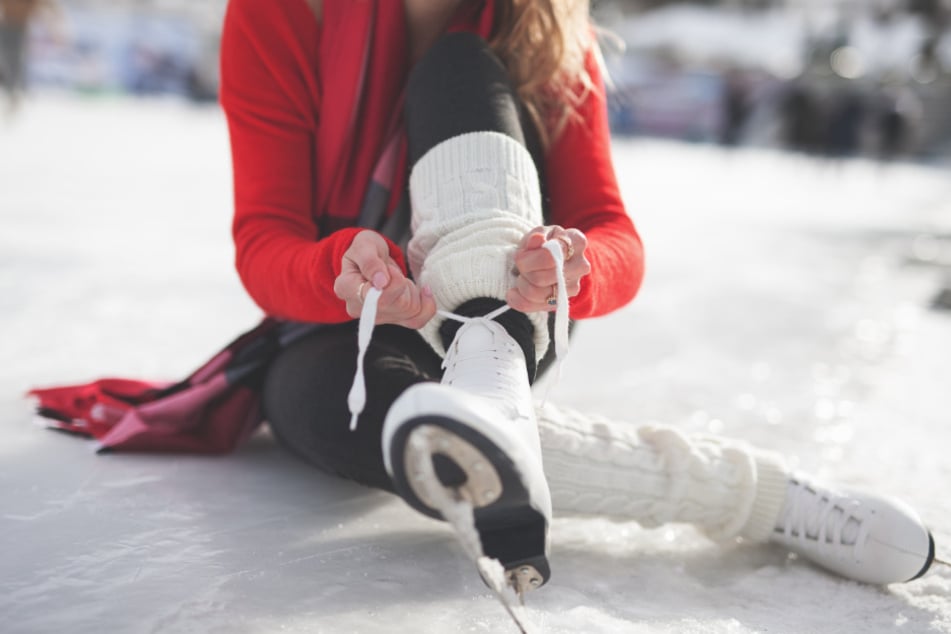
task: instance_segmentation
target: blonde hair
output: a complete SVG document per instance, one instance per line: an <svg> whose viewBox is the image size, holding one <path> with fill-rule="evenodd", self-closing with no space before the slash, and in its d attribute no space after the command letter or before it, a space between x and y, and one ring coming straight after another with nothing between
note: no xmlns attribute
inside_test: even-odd
<svg viewBox="0 0 951 634"><path fill-rule="evenodd" d="M571 118L577 115L577 108L593 87L584 65L587 52L595 45L588 14L589 0L497 0L494 33L488 44L505 65L514 83L518 94L538 128L543 145L547 147L555 140Z"/></svg>

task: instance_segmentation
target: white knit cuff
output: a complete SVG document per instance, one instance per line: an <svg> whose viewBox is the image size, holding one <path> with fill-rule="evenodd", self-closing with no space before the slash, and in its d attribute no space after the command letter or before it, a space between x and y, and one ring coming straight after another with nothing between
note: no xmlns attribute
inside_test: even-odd
<svg viewBox="0 0 951 634"><path fill-rule="evenodd" d="M474 132L451 138L428 151L414 166L410 179L413 236L408 246L409 264L417 283L431 287L438 309L453 311L466 301L482 296L504 300L508 291L515 284L514 255L517 244L529 230L542 224L541 203L537 172L530 154L522 145L507 135L494 132ZM533 324L537 358L541 359L548 346L547 312L528 314ZM437 352L445 354L437 331L442 320L438 315L419 331Z"/></svg>
<svg viewBox="0 0 951 634"><path fill-rule="evenodd" d="M755 449L754 456L756 467L756 493L747 523L740 532L743 536L754 541L766 541L774 530L785 500L789 477L788 468L780 455Z"/></svg>

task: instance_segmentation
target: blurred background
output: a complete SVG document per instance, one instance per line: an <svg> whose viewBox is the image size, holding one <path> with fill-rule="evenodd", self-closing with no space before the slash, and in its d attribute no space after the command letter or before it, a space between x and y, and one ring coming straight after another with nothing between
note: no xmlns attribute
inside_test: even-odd
<svg viewBox="0 0 951 634"><path fill-rule="evenodd" d="M203 0L199 2L184 0L0 0L0 12L2 16L0 74L9 91L17 87L34 92L57 89L91 95L117 94L177 96L200 102L212 101L216 98L219 33L226 0Z"/></svg>
<svg viewBox="0 0 951 634"><path fill-rule="evenodd" d="M733 0L673 3L656 0L594 0L593 13L605 31L605 53L613 81L611 123L617 135L671 138L695 142L774 147L833 157L866 156L888 159L944 160L951 152L951 0ZM14 108L20 93L59 90L94 96L122 94L173 97L204 103L215 101L218 82L218 45L225 0L0 0L0 75Z"/></svg>
<svg viewBox="0 0 951 634"><path fill-rule="evenodd" d="M596 4L597 21L615 33L626 46L626 51L609 59L616 90L613 96L613 125L617 133L658 136L735 145L745 144L778 147L834 157L872 155L884 158L911 157L926 159L947 156L951 148L951 39L948 35L951 2L944 0L740 0L688 3L608 0Z"/></svg>

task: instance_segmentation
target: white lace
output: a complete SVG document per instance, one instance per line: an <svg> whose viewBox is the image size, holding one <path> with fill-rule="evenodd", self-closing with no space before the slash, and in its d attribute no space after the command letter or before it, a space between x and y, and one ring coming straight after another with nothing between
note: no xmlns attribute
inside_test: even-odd
<svg viewBox="0 0 951 634"><path fill-rule="evenodd" d="M518 383L512 381L508 373L499 371L499 363L516 358L515 355L521 355L521 350L512 338L506 336L497 345L473 350L461 351L458 346L452 344L447 351L442 363L444 374L442 382L447 385L454 385L475 393L492 394L499 397L505 402L515 402L521 395ZM466 317L445 311L438 311L441 316L463 323L455 335L456 340L464 336L465 331L482 322L488 322L511 308L505 305L481 317ZM486 365L489 371L480 371L476 369ZM462 372L456 372L459 367L463 368Z"/></svg>
<svg viewBox="0 0 951 634"><path fill-rule="evenodd" d="M366 405L366 389L364 367L364 358L371 339L376 319L378 302L382 290L371 287L366 294L358 323L358 346L357 367L353 383L348 396L348 407L351 414L350 431L356 430L359 417ZM556 294L557 299L555 315L554 342L556 358L555 365L555 381L550 382L547 392L560 376L562 360L567 353L568 343L568 313L569 303L564 272L564 258L562 241L555 239L546 241L543 245L552 255L556 264L557 283ZM456 320L465 323L479 320L494 319L512 307L504 305L482 317L468 317L441 310L437 313L445 318ZM493 351L486 351L485 355L488 359L493 357ZM442 366L446 368L446 358Z"/></svg>
<svg viewBox="0 0 951 634"><path fill-rule="evenodd" d="M795 540L804 548L812 550L847 548L851 549L854 557L860 560L868 529L867 522L855 511L859 503L812 486L806 481L792 479L789 483L789 487L781 523L777 526L788 540Z"/></svg>
<svg viewBox="0 0 951 634"><path fill-rule="evenodd" d="M364 301L358 325L358 350L356 374L350 391L348 395L348 408L351 414L350 430L355 431L358 423L358 419L365 406L366 400L366 389L364 371L364 358L372 336L372 332L375 325L378 301L383 291L371 286L367 292Z"/></svg>
<svg viewBox="0 0 951 634"><path fill-rule="evenodd" d="M561 376L561 362L567 354L569 341L569 302L564 271L564 255L561 240L553 239L545 242L543 246L548 249L556 262L557 298L554 329L554 343L556 357L553 370L555 380L548 382L543 399L543 404L547 401L547 397L553 385L559 383Z"/></svg>

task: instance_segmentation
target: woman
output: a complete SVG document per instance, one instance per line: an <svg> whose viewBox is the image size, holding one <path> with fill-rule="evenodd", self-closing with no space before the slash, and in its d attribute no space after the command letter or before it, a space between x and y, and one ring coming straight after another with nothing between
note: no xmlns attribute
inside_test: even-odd
<svg viewBox="0 0 951 634"><path fill-rule="evenodd" d="M548 531L553 503L560 512L602 513L654 525L670 521L693 522L713 536L773 540L844 576L873 583L904 581L924 572L933 559L933 541L912 510L883 499L833 493L789 472L774 455L712 438L686 438L672 429L629 428L532 404L531 383L565 337L559 327L550 346L550 314L582 319L612 312L634 298L644 271L640 241L621 201L610 158L604 92L584 2L537 0L231 1L222 44L222 99L231 131L235 177L235 240L238 272L251 296L273 317L327 325L288 347L270 366L264 389L264 413L280 442L316 466L370 486L394 491L419 511L440 518L448 495L471 504L483 550L501 562L520 592L548 580ZM356 391L346 398L358 366Z"/></svg>

